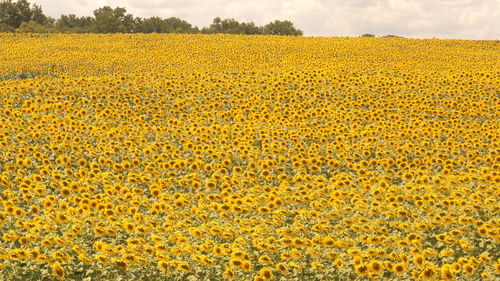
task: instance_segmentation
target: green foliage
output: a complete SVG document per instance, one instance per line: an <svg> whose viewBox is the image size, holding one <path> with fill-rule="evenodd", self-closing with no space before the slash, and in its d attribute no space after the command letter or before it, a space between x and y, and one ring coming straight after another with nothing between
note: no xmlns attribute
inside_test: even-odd
<svg viewBox="0 0 500 281"><path fill-rule="evenodd" d="M245 23L241 23L234 19L230 18L222 20L218 17L213 19L213 23L207 28L203 28L201 32L207 34L215 34L219 33L234 34L263 34L263 28L256 26L254 22Z"/></svg>
<svg viewBox="0 0 500 281"><path fill-rule="evenodd" d="M16 28L15 31L17 33L56 33L57 31L58 30L52 27L42 25L32 20L31 21L25 22L22 23L19 28Z"/></svg>
<svg viewBox="0 0 500 281"><path fill-rule="evenodd" d="M127 13L126 8L120 7L113 8L106 6L94 10L93 17L78 17L74 14L62 15L56 20L43 14L42 7L36 4L31 5L27 0L0 0L0 32L14 32L49 33L53 32L70 33L195 33L214 34L218 33L239 34L302 35L302 31L295 28L292 22L276 20L264 26L258 26L253 22L240 22L232 18L222 19L217 16L209 27L205 27L200 30L186 21L176 17L164 18L157 17L143 18L135 17L131 14Z"/></svg>
<svg viewBox="0 0 500 281"><path fill-rule="evenodd" d="M8 25L14 28L18 28L22 23L32 20L33 12L30 7L30 3L26 0L18 0L16 3L11 0L2 0L0 3L0 23Z"/></svg>
<svg viewBox="0 0 500 281"><path fill-rule="evenodd" d="M234 19L230 18L222 20L218 17L216 17L208 28L204 28L200 31L203 33L210 34L218 33L235 34L259 34L282 35L291 35L300 36L304 33L300 30L296 29L291 21L285 20L284 21L276 20L268 24L263 27L256 26L254 22L245 23L241 23Z"/></svg>
<svg viewBox="0 0 500 281"><path fill-rule="evenodd" d="M375 35L374 34L366 33L360 36L363 37L375 37Z"/></svg>
<svg viewBox="0 0 500 281"><path fill-rule="evenodd" d="M263 27L256 26L253 22L248 22L250 23L243 23L241 24L241 28L243 31L242 35L243 34L263 34Z"/></svg>
<svg viewBox="0 0 500 281"><path fill-rule="evenodd" d="M92 31L91 29L94 23L94 17L78 17L72 13L68 15L63 15L55 22L55 26L59 32L68 33L88 33Z"/></svg>
<svg viewBox="0 0 500 281"><path fill-rule="evenodd" d="M404 38L402 36L394 35L391 34L383 36L380 38Z"/></svg>
<svg viewBox="0 0 500 281"><path fill-rule="evenodd" d="M163 19L159 17L149 17L151 18L142 19L140 18L135 21L137 21L136 25L135 32L144 33L196 33L200 31L187 22L181 19L174 17L167 18Z"/></svg>
<svg viewBox="0 0 500 281"><path fill-rule="evenodd" d="M126 14L126 9L121 7L117 7L114 9L108 6L103 7L98 9L93 12L94 14L95 20L93 24L93 31L97 33L130 33L134 31L135 21L134 17L130 14Z"/></svg>
<svg viewBox="0 0 500 281"><path fill-rule="evenodd" d="M32 20L41 25L51 25L54 23L54 19L50 18L45 15L44 16L41 6L34 4L31 10L32 14L31 19Z"/></svg>
<svg viewBox="0 0 500 281"><path fill-rule="evenodd" d="M0 75L0 82L6 80L17 80L30 79L34 78L38 76L45 75L55 76L52 72L43 70L44 71L40 70L41 71L23 71L10 73L6 73L2 75Z"/></svg>
<svg viewBox="0 0 500 281"><path fill-rule="evenodd" d="M13 27L8 25L4 23L0 23L0 33L8 33L13 32L16 30Z"/></svg>
<svg viewBox="0 0 500 281"><path fill-rule="evenodd" d="M304 33L300 30L295 28L292 22L287 20L282 21L278 20L276 20L264 26L264 34L275 35L289 35L300 36Z"/></svg>

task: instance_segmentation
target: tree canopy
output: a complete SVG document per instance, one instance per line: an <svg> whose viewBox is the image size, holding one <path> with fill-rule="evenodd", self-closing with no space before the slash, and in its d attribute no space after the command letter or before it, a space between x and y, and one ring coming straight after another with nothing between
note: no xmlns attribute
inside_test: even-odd
<svg viewBox="0 0 500 281"><path fill-rule="evenodd" d="M44 33L51 32L74 33L194 33L215 34L219 33L238 34L249 34L291 35L300 36L304 33L295 27L291 21L285 20L276 20L264 26L258 26L253 22L240 22L232 18L222 19L216 16L210 26L199 29L186 21L176 17L163 18L159 17L142 18L133 16L123 7L116 7L104 6L93 11L93 16L79 17L73 14L62 15L57 19L50 18L43 13L42 7L36 4L31 4L26 0L0 0L0 32L35 32Z"/></svg>
<svg viewBox="0 0 500 281"><path fill-rule="evenodd" d="M300 30L296 29L291 21L286 20L284 21L276 20L264 26L264 32L265 34L276 35L291 35L302 36L303 32Z"/></svg>
<svg viewBox="0 0 500 281"><path fill-rule="evenodd" d="M0 23L5 24L13 28L17 28L24 22L28 22L31 20L33 20L34 10L38 10L36 5L33 5L33 10L28 1L26 0L18 0L16 3L11 0L4 0L0 2ZM36 16L39 18L39 15Z"/></svg>

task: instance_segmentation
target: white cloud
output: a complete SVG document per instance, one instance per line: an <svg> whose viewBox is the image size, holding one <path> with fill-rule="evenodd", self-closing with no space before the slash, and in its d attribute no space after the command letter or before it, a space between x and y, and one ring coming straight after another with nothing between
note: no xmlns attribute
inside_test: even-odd
<svg viewBox="0 0 500 281"><path fill-rule="evenodd" d="M67 0L63 1L47 0L31 0L41 5L45 13L56 18L62 14L91 15L93 10L104 5L126 7L128 12L141 17L159 16L164 17L178 16L199 27L208 26L214 17L233 18L242 21L253 21L260 26L276 19L289 19L308 36L358 36L364 33L372 33L378 35L394 34L406 37L429 38L500 39L500 0L343 0L204 0Z"/></svg>

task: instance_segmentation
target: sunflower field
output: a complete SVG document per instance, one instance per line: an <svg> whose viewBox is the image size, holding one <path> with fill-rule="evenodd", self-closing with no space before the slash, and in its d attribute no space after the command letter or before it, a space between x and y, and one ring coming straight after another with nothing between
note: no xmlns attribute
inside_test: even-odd
<svg viewBox="0 0 500 281"><path fill-rule="evenodd" d="M0 34L0 280L323 280L498 280L500 273L500 41L374 38L148 34L80 35Z"/></svg>

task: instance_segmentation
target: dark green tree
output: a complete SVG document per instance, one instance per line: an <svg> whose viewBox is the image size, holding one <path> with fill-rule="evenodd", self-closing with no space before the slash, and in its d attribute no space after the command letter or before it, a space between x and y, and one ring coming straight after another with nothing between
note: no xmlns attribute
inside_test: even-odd
<svg viewBox="0 0 500 281"><path fill-rule="evenodd" d="M163 20L166 28L166 32L171 33L198 33L199 31L197 27L193 27L191 24L186 21L176 17L171 17Z"/></svg>
<svg viewBox="0 0 500 281"><path fill-rule="evenodd" d="M174 17L163 19L159 17L150 17L152 18L141 19L137 19L136 32L147 33L196 33L200 31L187 22L178 18Z"/></svg>
<svg viewBox="0 0 500 281"><path fill-rule="evenodd" d="M15 30L16 29L11 26L3 23L0 23L0 33L7 32L14 32Z"/></svg>
<svg viewBox="0 0 500 281"><path fill-rule="evenodd" d="M247 23L241 23L240 29L244 32L240 34L248 34L246 35L255 34L263 34L263 27L256 26L254 22L251 22Z"/></svg>
<svg viewBox="0 0 500 281"><path fill-rule="evenodd" d="M264 34L275 35L287 35L302 36L303 34L304 33L300 30L295 28L292 22L287 20L282 21L278 20L276 20L264 26L263 30Z"/></svg>
<svg viewBox="0 0 500 281"><path fill-rule="evenodd" d="M49 17L48 17L44 14L43 13L41 6L37 5L38 4L33 4L33 6L31 10L32 14L31 20L41 25L53 25L55 21L55 20Z"/></svg>
<svg viewBox="0 0 500 281"><path fill-rule="evenodd" d="M361 37L375 37L375 35L373 34L366 33L360 36Z"/></svg>
<svg viewBox="0 0 500 281"><path fill-rule="evenodd" d="M163 29L163 19L159 17L151 17L146 19L138 18L137 20L136 31L140 33L162 33Z"/></svg>
<svg viewBox="0 0 500 281"><path fill-rule="evenodd" d="M2 0L0 3L0 23L8 25L14 28L18 28L23 22L27 22L32 20L33 12L30 7L30 3L26 0L18 0L16 3L11 0Z"/></svg>
<svg viewBox="0 0 500 281"><path fill-rule="evenodd" d="M46 25L42 25L38 23L33 20L30 21L22 23L19 28L15 29L16 34L17 33L55 33L59 31L53 27L48 26Z"/></svg>
<svg viewBox="0 0 500 281"><path fill-rule="evenodd" d="M42 11L42 7L36 4L31 5L27 0L0 0L0 32L52 32L56 31L67 33L148 33L200 33L199 29L186 21L176 17L164 18L159 17L139 18L127 13L126 9L121 7L113 8L106 6L94 10L93 17L78 17L72 14L68 15L62 15L56 20L45 15ZM256 26L254 22L240 22L232 18L222 19L216 16L210 26L202 28L201 33L212 34L218 33L237 34L262 34L285 35L302 35L302 31L295 28L292 22L276 20L264 26Z"/></svg>
<svg viewBox="0 0 500 281"><path fill-rule="evenodd" d="M230 18L226 19L225 19L220 22L220 33L235 34L241 34L242 32L241 27L240 29L240 24L237 20Z"/></svg>
<svg viewBox="0 0 500 281"><path fill-rule="evenodd" d="M221 23L222 21L220 17L217 17L213 19L212 24L208 27L206 27L202 28L201 32L205 34L213 34L222 33L222 27Z"/></svg>
<svg viewBox="0 0 500 281"><path fill-rule="evenodd" d="M95 21L93 17L78 17L72 13L68 15L63 15L55 22L55 26L60 32L71 33L83 33L92 32L91 27L92 28Z"/></svg>
<svg viewBox="0 0 500 281"><path fill-rule="evenodd" d="M236 20L232 18L221 20L220 16L213 19L212 24L207 28L202 28L202 33L211 34L223 33L230 34L262 34L262 28L256 26L253 22L245 23L241 23Z"/></svg>
<svg viewBox="0 0 500 281"><path fill-rule="evenodd" d="M95 20L93 24L93 31L97 33L128 33L133 32L136 24L135 19L131 14L126 14L126 9L121 7L117 7L114 9L108 6L104 6L94 11Z"/></svg>

